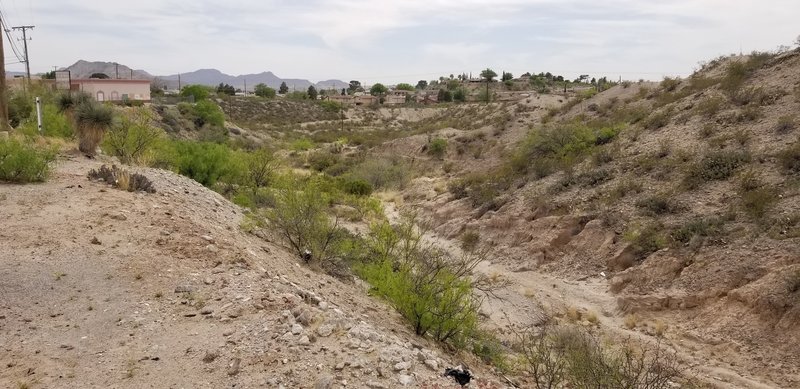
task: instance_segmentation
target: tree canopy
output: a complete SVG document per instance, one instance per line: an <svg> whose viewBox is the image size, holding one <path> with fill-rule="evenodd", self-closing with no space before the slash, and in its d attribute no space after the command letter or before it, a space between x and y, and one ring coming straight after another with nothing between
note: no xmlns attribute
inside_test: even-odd
<svg viewBox="0 0 800 389"><path fill-rule="evenodd" d="M192 96L196 102L206 99L210 93L209 87L202 85L196 84L188 85L183 87L180 94L185 97Z"/></svg>
<svg viewBox="0 0 800 389"><path fill-rule="evenodd" d="M286 94L288 91L288 87L285 82L282 82L280 86L279 87L278 93L284 95L282 94Z"/></svg>
<svg viewBox="0 0 800 389"><path fill-rule="evenodd" d="M222 93L228 95L235 95L236 91L236 89L232 86L228 84L226 84L220 83L216 89L217 93Z"/></svg>
<svg viewBox="0 0 800 389"><path fill-rule="evenodd" d="M308 87L307 94L310 100L316 100L318 95L318 91L316 89L313 85L311 85Z"/></svg>
<svg viewBox="0 0 800 389"><path fill-rule="evenodd" d="M415 89L413 86L407 83L400 83L396 85L395 89L400 90L414 91Z"/></svg>
<svg viewBox="0 0 800 389"><path fill-rule="evenodd" d="M388 92L388 88L384 85L380 83L375 83L370 89L370 94L374 96L379 96L384 94Z"/></svg>
<svg viewBox="0 0 800 389"><path fill-rule="evenodd" d="M428 84L429 83L425 80L419 80L416 86L416 90L417 89L423 90L427 88Z"/></svg>
<svg viewBox="0 0 800 389"><path fill-rule="evenodd" d="M258 96L268 98L274 98L276 95L276 90L270 87L263 83L260 83L254 86L254 93Z"/></svg>
<svg viewBox="0 0 800 389"><path fill-rule="evenodd" d="M496 76L497 78L497 73L492 70L493 69L487 68L482 71L480 75L482 76L480 77L484 79L488 82L491 82Z"/></svg>
<svg viewBox="0 0 800 389"><path fill-rule="evenodd" d="M352 94L356 92L363 91L360 81L354 80L349 81L349 86L347 90L348 94Z"/></svg>

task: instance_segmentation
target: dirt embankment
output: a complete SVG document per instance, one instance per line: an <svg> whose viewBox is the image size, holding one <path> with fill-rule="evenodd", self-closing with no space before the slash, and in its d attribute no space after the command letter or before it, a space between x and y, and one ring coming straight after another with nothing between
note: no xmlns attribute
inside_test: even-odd
<svg viewBox="0 0 800 389"><path fill-rule="evenodd" d="M415 337L392 309L366 296L363 289L306 269L275 243L241 232L242 210L192 180L161 170L139 169L155 183L156 194L128 193L86 179L86 172L101 163L66 156L57 163L53 177L44 184L0 186L0 387L60 388L97 387L217 388L222 387L315 388L353 387L388 388L428 384L443 387L459 387L441 376L443 369L460 363L425 340ZM482 382L492 381L491 375L474 365Z"/></svg>

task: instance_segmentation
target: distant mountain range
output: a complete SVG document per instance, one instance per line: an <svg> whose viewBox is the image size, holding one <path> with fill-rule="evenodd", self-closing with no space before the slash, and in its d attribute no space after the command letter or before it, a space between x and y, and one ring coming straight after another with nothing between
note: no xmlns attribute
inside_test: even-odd
<svg viewBox="0 0 800 389"><path fill-rule="evenodd" d="M96 73L103 73L111 78L128 79L144 79L151 80L164 86L168 89L177 89L179 77L181 85L197 84L215 86L221 83L231 85L236 88L252 90L256 84L263 83L273 88L278 88L282 82L286 83L290 90L305 91L310 85L314 85L317 89L334 89L338 90L348 87L348 83L340 80L327 80L314 83L305 79L283 79L268 71L256 74L249 74L233 76L216 69L202 69L191 72L162 76L154 76L143 70L135 70L124 65L111 62L94 61L94 62L79 60L74 64L61 70L70 70L72 79L81 78L87 78ZM7 77L13 77L12 73L7 71Z"/></svg>

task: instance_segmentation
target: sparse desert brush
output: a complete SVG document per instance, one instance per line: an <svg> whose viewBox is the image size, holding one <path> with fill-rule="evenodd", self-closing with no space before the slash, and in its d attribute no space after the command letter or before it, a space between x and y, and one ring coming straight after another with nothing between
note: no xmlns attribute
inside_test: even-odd
<svg viewBox="0 0 800 389"><path fill-rule="evenodd" d="M431 139L427 146L427 150L428 154L438 159L442 159L446 153L447 147L447 140L442 138L438 138Z"/></svg>
<svg viewBox="0 0 800 389"><path fill-rule="evenodd" d="M662 321L660 320L656 320L653 326L654 331L657 337L662 337L666 331L668 327L668 325Z"/></svg>
<svg viewBox="0 0 800 389"><path fill-rule="evenodd" d="M775 128L775 131L780 134L786 134L794 130L797 125L795 117L786 115L787 116L782 116L778 118Z"/></svg>
<svg viewBox="0 0 800 389"><path fill-rule="evenodd" d="M614 202L619 199L623 198L631 194L637 194L642 192L643 186L641 182L630 179L624 179L611 188L608 192L607 197L609 202Z"/></svg>
<svg viewBox="0 0 800 389"><path fill-rule="evenodd" d="M660 110L662 111L655 112L651 114L641 122L645 129L654 130L659 129L669 124L670 119L672 115L671 110Z"/></svg>
<svg viewBox="0 0 800 389"><path fill-rule="evenodd" d="M691 165L688 170L683 182L685 187L689 189L694 189L707 182L717 180L726 180L741 166L750 162L751 157L748 151L735 151L721 150L715 151L707 152L701 160Z"/></svg>
<svg viewBox="0 0 800 389"><path fill-rule="evenodd" d="M795 142L793 145L786 148L779 152L777 156L780 164L783 169L789 174L800 174L800 142Z"/></svg>
<svg viewBox="0 0 800 389"><path fill-rule="evenodd" d="M750 104L741 109L735 119L739 122L744 122L755 121L763 116L763 111L761 107L754 104Z"/></svg>
<svg viewBox="0 0 800 389"><path fill-rule="evenodd" d="M663 226L659 223L652 223L642 226L633 226L626 231L623 237L633 248L635 255L637 259L643 259L651 254L668 246Z"/></svg>
<svg viewBox="0 0 800 389"><path fill-rule="evenodd" d="M595 325L596 325L599 323L599 319L597 315L594 311L588 311L586 315L586 320Z"/></svg>
<svg viewBox="0 0 800 389"><path fill-rule="evenodd" d="M592 161L595 166L601 166L607 163L614 161L615 157L618 153L618 150L608 146L604 146L602 147L598 147L592 155Z"/></svg>
<svg viewBox="0 0 800 389"><path fill-rule="evenodd" d="M624 319L624 323L625 327L629 329L633 329L637 327L639 320L638 316L634 314L628 314L630 315L626 315Z"/></svg>
<svg viewBox="0 0 800 389"><path fill-rule="evenodd" d="M710 137L716 133L717 132L717 128L714 124L710 123L706 123L701 128L699 132L699 134L700 138L705 139Z"/></svg>
<svg viewBox="0 0 800 389"><path fill-rule="evenodd" d="M461 248L465 251L471 251L475 250L480 242L480 234L473 230L467 230L460 236L461 244Z"/></svg>
<svg viewBox="0 0 800 389"><path fill-rule="evenodd" d="M713 96L709 96L700 101L694 108L697 113L706 117L710 118L715 116L723 107L725 102L724 98L720 96L715 95Z"/></svg>
<svg viewBox="0 0 800 389"><path fill-rule="evenodd" d="M661 81L660 86L662 89L668 92L672 92L676 90L680 84L682 82L681 81L680 77L664 77L663 81Z"/></svg>
<svg viewBox="0 0 800 389"><path fill-rule="evenodd" d="M750 141L751 137L751 132L746 129L740 128L735 131L733 135L733 139L741 146L745 146Z"/></svg>
<svg viewBox="0 0 800 389"><path fill-rule="evenodd" d="M18 183L39 182L43 181L48 177L50 170L50 163L55 159L56 153L56 149L37 146L26 141L13 138L0 139L0 181L4 181Z"/></svg>
<svg viewBox="0 0 800 389"><path fill-rule="evenodd" d="M708 237L717 235L723 232L724 220L720 218L712 217L707 218L690 218L687 222L673 230L670 235L674 241L683 244L687 244L697 237Z"/></svg>
<svg viewBox="0 0 800 389"><path fill-rule="evenodd" d="M566 309L565 315L567 319L573 322L578 322L581 318L581 313L576 307L572 306L571 306Z"/></svg>
<svg viewBox="0 0 800 389"><path fill-rule="evenodd" d="M675 200L673 195L668 193L662 193L641 199L636 202L636 205L644 215L651 216L658 216L666 214L678 213L682 209L680 206Z"/></svg>

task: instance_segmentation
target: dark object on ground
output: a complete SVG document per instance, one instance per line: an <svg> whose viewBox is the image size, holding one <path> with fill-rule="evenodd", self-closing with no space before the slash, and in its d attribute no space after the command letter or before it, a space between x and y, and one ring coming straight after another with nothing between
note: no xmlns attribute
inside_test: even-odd
<svg viewBox="0 0 800 389"><path fill-rule="evenodd" d="M312 258L312 252L307 249L303 251L302 257L305 261L306 262L310 262Z"/></svg>
<svg viewBox="0 0 800 389"><path fill-rule="evenodd" d="M462 387L468 384L473 377L468 369L452 368L446 368L444 375L446 377L450 376L454 378Z"/></svg>

